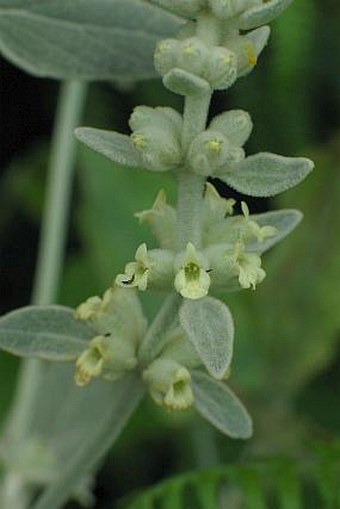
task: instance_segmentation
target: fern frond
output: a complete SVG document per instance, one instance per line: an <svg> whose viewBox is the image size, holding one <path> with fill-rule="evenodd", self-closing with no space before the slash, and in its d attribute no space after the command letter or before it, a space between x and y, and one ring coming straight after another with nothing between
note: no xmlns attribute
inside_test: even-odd
<svg viewBox="0 0 340 509"><path fill-rule="evenodd" d="M124 509L277 509L340 509L340 443L335 443L330 446L314 447L310 456L304 459L270 458L252 462L224 467L216 467L205 470L195 471L176 476L138 494L131 500L123 502L120 507Z"/></svg>

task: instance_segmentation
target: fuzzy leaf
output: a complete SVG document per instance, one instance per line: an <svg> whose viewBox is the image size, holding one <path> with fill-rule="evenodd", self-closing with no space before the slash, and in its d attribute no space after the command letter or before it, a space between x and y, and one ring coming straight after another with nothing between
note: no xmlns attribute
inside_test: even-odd
<svg viewBox="0 0 340 509"><path fill-rule="evenodd" d="M233 438L246 439L251 437L252 433L252 421L247 411L243 405L235 395L224 383L214 380L207 375L197 371L192 373L192 378L195 400L194 405L198 412L215 427L223 433Z"/></svg>
<svg viewBox="0 0 340 509"><path fill-rule="evenodd" d="M209 373L214 377L218 379L222 379L230 365L233 352L234 326L232 316L228 307L223 303L211 297L206 297L195 301L186 299L183 303L179 313L181 325L196 349L198 354Z"/></svg>
<svg viewBox="0 0 340 509"><path fill-rule="evenodd" d="M238 25L241 29L246 30L262 25L266 24L270 22L281 14L290 4L294 0L271 0L255 6L247 10L239 17L238 21Z"/></svg>
<svg viewBox="0 0 340 509"><path fill-rule="evenodd" d="M233 188L242 193L250 196L263 197L272 196L284 191L296 185L304 179L310 172L314 166L313 162L305 158L291 158L269 153L261 153L248 157L242 162L235 164L233 170L218 176Z"/></svg>
<svg viewBox="0 0 340 509"><path fill-rule="evenodd" d="M3 55L15 64L34 75L63 79L109 80L122 79L140 79L154 76L152 57L155 45L158 39L174 34L179 24L174 16L144 2L134 0L71 0L0 0L0 50Z"/></svg>
<svg viewBox="0 0 340 509"><path fill-rule="evenodd" d="M121 165L132 167L142 167L142 161L138 152L134 147L129 136L112 131L83 127L85 128L76 128L75 133L76 137L83 143L97 152L103 155L109 159Z"/></svg>
<svg viewBox="0 0 340 509"><path fill-rule="evenodd" d="M74 311L72 309L60 306L50 306L46 307L34 306L30 306L16 310L5 315L0 320L0 348L15 355L26 357L36 357L42 359L54 361L72 361L83 351L86 346L86 341L94 337L95 332L82 322L76 320L73 316Z"/></svg>
<svg viewBox="0 0 340 509"><path fill-rule="evenodd" d="M62 406L60 410L65 412L64 419L70 419L70 425L64 427L63 434L59 428L59 439L65 455L63 463L63 468L56 479L46 489L33 505L33 509L62 509L81 480L92 473L117 438L143 396L144 390L140 378L133 373L114 383L100 382L92 387L84 389L73 389L71 395L67 401L68 407ZM82 412L84 412L86 417L83 423ZM59 425L64 423L59 418ZM72 439L68 444L66 439Z"/></svg>

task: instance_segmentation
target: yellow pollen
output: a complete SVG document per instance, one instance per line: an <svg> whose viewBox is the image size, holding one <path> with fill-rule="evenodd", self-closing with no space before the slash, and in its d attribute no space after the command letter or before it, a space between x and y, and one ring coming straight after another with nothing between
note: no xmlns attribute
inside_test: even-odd
<svg viewBox="0 0 340 509"><path fill-rule="evenodd" d="M229 65L232 61L232 56L228 55L230 56L225 56L223 60L223 64L225 65Z"/></svg>
<svg viewBox="0 0 340 509"><path fill-rule="evenodd" d="M132 142L136 149L142 149L146 148L147 144L147 140L144 136L140 135L136 134L138 135L132 135Z"/></svg>
<svg viewBox="0 0 340 509"><path fill-rule="evenodd" d="M161 42L158 46L157 50L158 50L159 53L164 53L168 51L169 47L168 43L166 42Z"/></svg>
<svg viewBox="0 0 340 509"><path fill-rule="evenodd" d="M249 64L253 66L255 66L257 63L257 57L254 51L253 47L249 47L248 51L247 52L247 59Z"/></svg>
<svg viewBox="0 0 340 509"><path fill-rule="evenodd" d="M220 140L212 140L208 142L208 149L212 152L216 153L220 153L222 144Z"/></svg>
<svg viewBox="0 0 340 509"><path fill-rule="evenodd" d="M183 54L187 56L190 56L194 54L194 50L192 46L189 45L185 47L183 51Z"/></svg>

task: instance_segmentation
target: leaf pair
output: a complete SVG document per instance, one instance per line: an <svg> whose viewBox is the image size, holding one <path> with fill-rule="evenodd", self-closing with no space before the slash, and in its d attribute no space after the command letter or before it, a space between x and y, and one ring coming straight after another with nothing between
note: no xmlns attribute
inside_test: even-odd
<svg viewBox="0 0 340 509"><path fill-rule="evenodd" d="M313 168L313 162L306 158L294 158L281 156L269 153L260 153L249 157L234 165L233 169L224 172L217 177L226 182L229 186L246 195L261 197L273 196L295 186L305 178ZM94 150L100 153L112 161L124 166L138 168L142 167L141 157L133 145L129 137L115 132L90 128L78 128L75 133L79 140Z"/></svg>

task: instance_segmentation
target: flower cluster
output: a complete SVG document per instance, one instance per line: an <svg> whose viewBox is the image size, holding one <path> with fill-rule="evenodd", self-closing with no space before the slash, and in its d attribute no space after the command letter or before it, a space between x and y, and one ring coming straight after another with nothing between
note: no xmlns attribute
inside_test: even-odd
<svg viewBox="0 0 340 509"><path fill-rule="evenodd" d="M139 369L143 380L149 388L152 397L156 403L164 406L170 410L183 410L189 408L194 400L189 369L200 367L202 363L193 346L189 343L185 333L181 327L173 324L169 331L164 333L163 346L159 355L145 367L139 356L139 349L147 329L147 321L144 315L139 301L134 290L123 290L116 286L107 290L101 298L96 296L90 298L79 306L74 314L77 319L87 322L97 334L88 344L86 349L81 353L76 361L75 381L78 386L82 387L86 385L92 380L99 377L109 381L113 381L124 376L129 371Z"/></svg>
<svg viewBox="0 0 340 509"><path fill-rule="evenodd" d="M200 0L184 1L152 0L180 16L191 19L182 29L178 39L167 39L160 42L157 47L155 55L155 65L157 70L163 77L164 85L174 92L184 95L190 90L227 90L240 77L247 75L255 66L259 56L268 41L270 30L268 26L263 26L277 16L287 7L291 0L270 0L266 2L262 0ZM198 26L202 17L210 17L211 22L215 23L216 27L213 38L201 33ZM245 33L239 31L256 29Z"/></svg>
<svg viewBox="0 0 340 509"><path fill-rule="evenodd" d="M141 221L149 223L162 249L148 249L145 243L136 250L135 261L127 263L124 273L117 276L115 281L118 286L129 288L172 291L174 288L182 297L190 299L199 299L207 295L210 288L224 291L254 287L264 279L265 273L261 266L261 259L258 253L263 252L262 245L270 237L274 243L278 232L275 226L268 224L262 226L252 218L244 201L241 205L243 215L233 215L235 200L220 197L213 186L208 182L202 204L202 212L201 216L203 241L201 250L197 248L189 241L184 251L176 252L176 210L167 204L164 190L158 195L152 209L137 214Z"/></svg>
<svg viewBox="0 0 340 509"><path fill-rule="evenodd" d="M224 381L229 375L233 352L234 326L232 316L226 304L213 297L213 293L255 288L266 277L261 258L262 254L290 233L301 220L301 214L293 209L251 215L245 201L237 209L235 199L222 198L206 178L219 178L237 191L250 196L273 196L299 183L313 168L312 162L304 158L292 158L266 153L247 156L244 147L252 131L253 123L248 113L242 110L224 112L207 122L209 106L213 90L226 90L253 69L268 40L270 29L265 25L281 13L292 0L150 0L185 20L177 37L165 39L157 45L154 59L156 68L168 90L185 97L184 114L167 107L136 107L129 120L131 136L86 129L76 131L80 139L118 164L155 171L172 173L179 180L179 196L177 209L170 205L163 190L158 195L152 207L136 214L140 222L149 224L159 246L150 250L144 242L137 248L134 260L126 264L124 271L116 276L113 286L102 298L93 297L77 309L76 316L93 326L94 336L76 362L76 382L81 386L98 376L112 381L132 370L137 371L154 401L170 410L183 410L194 405L201 414L230 436L245 438L251 435L251 421L243 406L225 385ZM135 291L161 291L169 295L151 324L147 326ZM230 422L228 408L237 415L237 430Z"/></svg>
<svg viewBox="0 0 340 509"><path fill-rule="evenodd" d="M76 374L75 378L77 385L82 386L86 385L94 378L101 376L105 379L112 381L120 377L128 371L134 369L137 364L136 351L146 329L147 323L142 311L140 303L134 291L123 291L118 288L109 288L102 297L92 297L78 307L75 314L76 319L87 321L94 330L95 337L89 342L88 346L78 358L76 362Z"/></svg>

